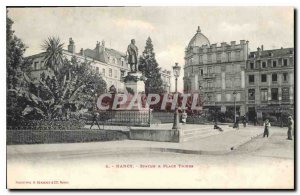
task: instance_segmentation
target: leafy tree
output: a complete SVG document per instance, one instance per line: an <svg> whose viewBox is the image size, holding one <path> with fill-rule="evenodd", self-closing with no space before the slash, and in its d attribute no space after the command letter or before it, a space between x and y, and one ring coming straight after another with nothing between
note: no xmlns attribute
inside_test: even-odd
<svg viewBox="0 0 300 195"><path fill-rule="evenodd" d="M17 37L12 29L13 22L7 15L6 20L6 64L7 70L6 74L7 90L7 123L9 124L18 121L21 115L23 102L20 101L18 95L11 91L19 87L26 87L26 84L24 83L23 74L24 72L28 71L28 66L30 62L26 60L23 56L26 49L26 47L22 40Z"/></svg>
<svg viewBox="0 0 300 195"><path fill-rule="evenodd" d="M59 71L58 70L63 64L64 59L63 58L63 45L64 44L60 43L60 39L57 37L49 37L48 40L45 40L42 46L42 48L45 52L45 62L44 62L47 67L51 69L55 72Z"/></svg>
<svg viewBox="0 0 300 195"><path fill-rule="evenodd" d="M145 50L143 52L142 56L140 56L139 63L139 68L143 73L147 79L145 83L145 90L146 94L152 93L156 93L160 94L164 92L162 85L163 84L160 73L160 69L158 64L155 58L155 55L151 38L149 36L146 42Z"/></svg>
<svg viewBox="0 0 300 195"><path fill-rule="evenodd" d="M28 92L21 87L17 93L25 100L22 101L27 103L21 115L26 119L37 119L37 118L49 120L56 119L69 119L70 115L70 111L75 110L77 113L82 111L82 109L90 108L94 103L96 95L99 94L104 93L106 89L106 83L96 72L92 70L87 62L81 62L74 57L71 61L65 60L63 68L62 66L55 75L46 77L44 73L41 73L39 83L34 83L27 77L25 79L30 87Z"/></svg>

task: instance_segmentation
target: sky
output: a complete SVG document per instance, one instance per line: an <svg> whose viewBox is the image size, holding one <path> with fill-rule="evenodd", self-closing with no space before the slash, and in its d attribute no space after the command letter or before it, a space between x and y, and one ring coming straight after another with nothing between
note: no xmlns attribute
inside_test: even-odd
<svg viewBox="0 0 300 195"><path fill-rule="evenodd" d="M106 47L112 48L125 53L128 45L131 39L135 39L140 55L144 49L147 38L150 36L153 42L154 50L158 64L163 69L171 70L176 61L183 69L184 61L184 51L189 42L196 32L198 26L200 26L202 32L209 40L211 44L216 43L235 41L248 40L250 49L253 52L259 46L264 45L264 50L285 47L294 47L294 9L290 7L247 7L83 7L21 8L8 8L8 15L14 21L13 28L16 34L28 47L24 56L26 56L38 53L42 51L41 47L43 40L50 36L58 36L67 48L69 38L72 37L75 42L77 52L82 48L87 48L94 49L97 41L105 41ZM179 91L183 90L182 70L178 85ZM172 78L172 90L174 90L174 83Z"/></svg>

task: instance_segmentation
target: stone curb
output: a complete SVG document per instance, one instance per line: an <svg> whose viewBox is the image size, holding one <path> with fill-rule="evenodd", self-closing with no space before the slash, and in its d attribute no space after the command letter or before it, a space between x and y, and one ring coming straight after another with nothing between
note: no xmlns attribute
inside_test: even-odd
<svg viewBox="0 0 300 195"><path fill-rule="evenodd" d="M126 147L120 148L122 147L110 148L103 148L99 150L94 150L72 151L59 151L60 155L59 156L63 158L66 157L70 157L78 155L85 155L106 154L111 154L115 152L119 152L118 153L126 151L127 152L161 152L178 153L187 154L208 155L223 155L231 152L241 146L262 135L264 133L259 133L255 135L250 137L251 138L244 139L239 143L233 146L227 148L223 150L214 150L216 151L210 150L195 150L185 149L166 147ZM16 155L23 154L34 155L38 153L16 153L8 154L9 157L18 156ZM47 151L49 152L44 152L45 156L47 154L53 154L51 153L57 154L56 151ZM76 152L74 153L72 155L72 152ZM66 153L66 155L63 154Z"/></svg>

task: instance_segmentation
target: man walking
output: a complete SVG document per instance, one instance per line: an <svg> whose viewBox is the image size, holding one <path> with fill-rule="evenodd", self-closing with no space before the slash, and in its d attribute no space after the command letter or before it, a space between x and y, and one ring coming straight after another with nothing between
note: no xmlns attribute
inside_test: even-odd
<svg viewBox="0 0 300 195"><path fill-rule="evenodd" d="M267 136L268 138L269 134L269 128L271 125L268 119L266 119L264 125L264 132L263 137Z"/></svg>
<svg viewBox="0 0 300 195"><path fill-rule="evenodd" d="M288 119L288 129L287 134L288 138L286 139L291 140L292 140L292 135L294 128L294 122L291 116L289 116Z"/></svg>

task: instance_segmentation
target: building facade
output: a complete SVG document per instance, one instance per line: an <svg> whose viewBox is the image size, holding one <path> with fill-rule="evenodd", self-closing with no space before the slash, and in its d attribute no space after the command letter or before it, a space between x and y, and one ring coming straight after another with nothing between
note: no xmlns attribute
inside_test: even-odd
<svg viewBox="0 0 300 195"><path fill-rule="evenodd" d="M247 62L246 74L247 98L246 100L248 116L249 120L254 120L255 117L262 118L265 114L276 116L280 115L282 112L286 112L290 114L294 114L294 48L285 48L270 50L264 50L262 45L260 49L258 47L256 52L250 52L249 58Z"/></svg>
<svg viewBox="0 0 300 195"><path fill-rule="evenodd" d="M165 70L160 70L161 77L163 84L162 83L163 87L163 88L166 93L170 93L171 91L171 71L164 69Z"/></svg>
<svg viewBox="0 0 300 195"><path fill-rule="evenodd" d="M229 45L225 42L221 43L221 45L211 44L207 37L201 33L200 27L199 26L196 33L189 43L185 51L184 82L184 92L189 93L199 93L201 96L204 103L204 109L213 110L217 110L223 112L234 110L234 104L236 104L236 110L239 115L244 115L246 111L245 106L245 87L246 89L245 80L245 74L248 52L248 41L241 40L238 44L233 40Z"/></svg>
<svg viewBox="0 0 300 195"><path fill-rule="evenodd" d="M75 43L72 38L70 38L67 50L63 50L63 55L66 59L71 60L74 56L78 60L82 62L86 61L90 63L92 69L93 69L102 76L102 78L106 81L108 90L113 84L118 92L123 92L125 88L123 80L123 77L126 76L130 69L129 65L127 64L126 55L124 53L105 47L105 42L97 42L94 49L85 49L81 48L77 54L76 51ZM38 80L41 72L46 72L48 71L44 64L44 60L45 52L43 52L38 54L27 57L32 59L31 75L34 79Z"/></svg>

